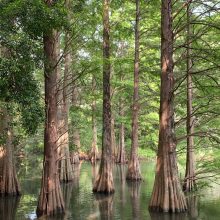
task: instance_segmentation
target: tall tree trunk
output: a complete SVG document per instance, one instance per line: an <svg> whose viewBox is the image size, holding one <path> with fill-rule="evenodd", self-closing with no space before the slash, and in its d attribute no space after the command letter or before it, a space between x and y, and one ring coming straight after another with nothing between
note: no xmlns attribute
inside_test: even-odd
<svg viewBox="0 0 220 220"><path fill-rule="evenodd" d="M100 167L98 175L93 188L93 192L108 193L114 193L114 187L112 171L112 156L111 135L111 103L110 99L111 95L110 86L110 74L111 70L110 57L110 41L109 34L110 30L109 23L109 6L110 0L103 0L103 23L104 27L103 32L103 123L102 146L102 154Z"/></svg>
<svg viewBox="0 0 220 220"><path fill-rule="evenodd" d="M125 146L125 130L124 123L122 122L120 122L119 133L119 147L118 151L117 160L116 162L122 164L126 163ZM122 99L120 97L119 106L119 114L122 119L124 116L124 108Z"/></svg>
<svg viewBox="0 0 220 220"><path fill-rule="evenodd" d="M8 103L4 102L5 103L1 103L0 112L0 140L1 138L0 152L0 196L11 195L20 195L21 191L20 189L20 185L18 181L15 166L15 162L13 152L13 138L12 123L12 119L8 110Z"/></svg>
<svg viewBox="0 0 220 220"><path fill-rule="evenodd" d="M114 161L116 160L117 150L116 138L115 133L115 119L112 113L111 118L111 140L112 152L114 160Z"/></svg>
<svg viewBox="0 0 220 220"><path fill-rule="evenodd" d="M95 97L93 97L92 106L92 138L91 153L91 157L90 159L92 164L96 163L97 158L98 154L97 139L97 133L96 116L96 102ZM93 95L95 94L95 90L96 86L94 75L93 77L92 82L92 87Z"/></svg>
<svg viewBox="0 0 220 220"><path fill-rule="evenodd" d="M81 147L80 137L80 133L76 123L73 119L71 126L72 126L71 129L72 134L71 135L71 141L73 145L74 149L75 152L79 152ZM73 84L72 93L72 103L71 103L74 108L76 108L78 105L79 94L77 86L76 86L74 82Z"/></svg>
<svg viewBox="0 0 220 220"><path fill-rule="evenodd" d="M174 109L173 105L174 93L173 91L174 87L173 60L173 44L172 21L172 0L162 0L161 17L161 67L162 71L161 76L160 107L159 142L157 157L156 173L153 190L149 207L149 209L153 211L172 212L184 212L187 208L185 197L182 191L178 175L178 171L176 159L176 143L174 129Z"/></svg>
<svg viewBox="0 0 220 220"><path fill-rule="evenodd" d="M58 115L60 115L59 138L58 142L59 146L60 156L59 172L60 176L60 181L68 182L73 180L73 173L70 156L69 147L69 132L68 121L69 109L68 96L69 88L68 86L70 73L71 71L71 55L69 43L70 41L70 37L68 32L66 32L65 35L65 47L66 49L64 53L65 53L64 68L64 75L63 84L60 83L62 89L58 89L62 92L60 92L59 110ZM69 4L69 1L66 1L67 8Z"/></svg>
<svg viewBox="0 0 220 220"><path fill-rule="evenodd" d="M196 188L195 173L195 165L194 144L194 138L192 134L194 133L194 129L193 108L192 104L193 98L193 92L192 71L192 65L193 65L191 57L191 49L192 45L191 41L192 33L190 21L191 13L190 8L190 4L188 4L187 7L187 127L186 125L187 133L187 148L186 163L185 180L184 178L183 190L188 192L191 191Z"/></svg>
<svg viewBox="0 0 220 220"><path fill-rule="evenodd" d="M47 215L54 215L57 213L64 213L64 205L63 196L61 190L58 172L58 146L57 142L58 138L57 113L57 90L56 86L57 82L57 68L58 63L57 46L59 36L56 30L50 30L46 33L44 33L43 39L45 60L44 61L45 88L45 120L44 143L44 153L43 172L40 195L38 200L37 213L38 216ZM53 4L47 2L48 6L53 7L49 4Z"/></svg>
<svg viewBox="0 0 220 220"><path fill-rule="evenodd" d="M135 49L134 70L134 90L133 99L132 120L132 134L130 160L129 160L127 176L126 178L129 180L140 180L142 179L138 157L138 119L139 105L138 101L139 97L138 93L139 87L139 41L140 35L139 30L140 10L140 4L139 0L136 0L136 13L135 34Z"/></svg>

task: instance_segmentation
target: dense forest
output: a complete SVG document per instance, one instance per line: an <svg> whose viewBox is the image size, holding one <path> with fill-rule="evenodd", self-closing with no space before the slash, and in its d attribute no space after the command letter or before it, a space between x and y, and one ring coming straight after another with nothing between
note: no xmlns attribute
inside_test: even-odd
<svg viewBox="0 0 220 220"><path fill-rule="evenodd" d="M216 213L209 219L219 219L220 189L216 186L220 184L220 66L220 0L59 0L0 0L0 219L37 219L43 216L48 219L207 219L211 215L203 212ZM203 204L202 194L217 203ZM198 203L203 211L198 211ZM211 188L215 193L208 193ZM98 214L92 211L99 209Z"/></svg>

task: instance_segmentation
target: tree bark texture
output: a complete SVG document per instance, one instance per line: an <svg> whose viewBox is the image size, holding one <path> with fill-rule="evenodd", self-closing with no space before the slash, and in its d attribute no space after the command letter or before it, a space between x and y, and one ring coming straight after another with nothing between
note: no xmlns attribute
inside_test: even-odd
<svg viewBox="0 0 220 220"><path fill-rule="evenodd" d="M20 185L17 177L15 165L15 161L13 153L14 148L13 143L12 119L8 110L8 103L4 102L5 103L1 103L0 110L0 141L1 139L0 148L0 196L13 195L20 195L21 193Z"/></svg>
<svg viewBox="0 0 220 220"><path fill-rule="evenodd" d="M120 123L119 132L119 145L117 157L117 161L115 162L122 164L126 163L125 146L125 130L124 123L122 122ZM120 97L119 106L120 104L119 109L119 114L122 119L124 116L124 108L122 99Z"/></svg>
<svg viewBox="0 0 220 220"><path fill-rule="evenodd" d="M45 62L44 63L45 87L45 119L44 142L44 153L43 172L40 195L38 200L37 213L38 216L47 215L53 215L64 212L64 203L60 185L58 169L58 138L57 111L57 70L58 58L57 53L58 33L54 30L49 30L46 34L45 32L43 38Z"/></svg>
<svg viewBox="0 0 220 220"><path fill-rule="evenodd" d="M114 187L112 171L112 157L111 134L111 105L110 76L111 69L110 58L110 39L109 34L110 30L109 23L109 6L110 0L103 0L103 27L104 25L103 32L103 122L102 145L102 154L99 172L96 179L93 189L94 192L105 193L109 194L114 192Z"/></svg>
<svg viewBox="0 0 220 220"><path fill-rule="evenodd" d="M194 138L192 134L194 133L194 125L193 108L192 104L193 100L193 92L192 71L192 65L193 65L191 57L191 52L192 42L191 44L192 31L190 21L191 13L190 8L190 4L188 4L187 7L187 123L186 127L187 131L187 147L186 164L185 177L183 186L183 190L187 192L189 192L195 189L196 188L195 173L195 165L194 144Z"/></svg>
<svg viewBox="0 0 220 220"><path fill-rule="evenodd" d="M111 140L112 152L114 160L114 161L116 160L117 150L117 146L115 132L115 119L112 113L111 118Z"/></svg>
<svg viewBox="0 0 220 220"><path fill-rule="evenodd" d="M74 149L75 152L79 153L80 151L81 146L80 137L80 133L78 128L77 127L77 126L73 120L72 123L72 135L71 139L72 139L71 141L73 145ZM79 95L76 85L73 85L72 98L72 106L77 108Z"/></svg>
<svg viewBox="0 0 220 220"><path fill-rule="evenodd" d="M157 156L156 173L153 190L150 202L149 209L152 211L173 212L183 212L187 210L186 200L181 187L178 175L178 171L176 157L176 144L174 128L174 113L173 102L174 96L173 92L174 86L173 61L173 44L172 21L172 0L163 0L162 3L161 14L162 18L161 23L161 67L162 71L161 76L160 107L159 117L160 119L159 126L159 143Z"/></svg>
<svg viewBox="0 0 220 220"><path fill-rule="evenodd" d="M69 77L71 70L71 54L69 50L69 45L68 47L70 37L68 33L66 31L65 36L65 47L66 49L64 53L65 53L64 65L64 75L63 80L62 82L61 71L60 74L59 80L58 97L59 97L58 104L58 114L59 138L58 142L60 159L59 169L59 173L60 181L67 182L72 181L73 179L73 174L69 149L69 134L68 121L69 109L68 96L67 98L69 87L68 88L69 81Z"/></svg>
<svg viewBox="0 0 220 220"><path fill-rule="evenodd" d="M139 30L140 10L140 4L139 0L136 0L136 13L135 34L135 49L134 70L134 90L133 99L132 120L132 131L131 148L130 159L128 163L128 168L127 177L125 177L129 180L133 180L136 181L142 179L138 157L138 122L139 102L138 103L139 96L138 92L139 88L139 41L140 35Z"/></svg>

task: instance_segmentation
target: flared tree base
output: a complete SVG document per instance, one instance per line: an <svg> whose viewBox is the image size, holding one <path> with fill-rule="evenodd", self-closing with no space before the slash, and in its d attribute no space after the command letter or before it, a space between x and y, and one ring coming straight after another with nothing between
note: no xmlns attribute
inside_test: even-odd
<svg viewBox="0 0 220 220"><path fill-rule="evenodd" d="M0 183L0 196L17 196L21 195L21 191L19 182L18 181L17 176L14 169L12 168L9 172L7 168L4 172L3 170L3 175L1 180Z"/></svg>
<svg viewBox="0 0 220 220"><path fill-rule="evenodd" d="M100 170L95 182L93 189L94 194L95 193L99 193L110 194L114 193L114 186L112 172L112 168L111 170L110 166L106 166L102 167L102 163L100 169Z"/></svg>
<svg viewBox="0 0 220 220"><path fill-rule="evenodd" d="M141 181L142 179L141 173L140 171L140 167L138 159L133 159L129 162L128 167L128 169L126 177L126 180L133 181Z"/></svg>

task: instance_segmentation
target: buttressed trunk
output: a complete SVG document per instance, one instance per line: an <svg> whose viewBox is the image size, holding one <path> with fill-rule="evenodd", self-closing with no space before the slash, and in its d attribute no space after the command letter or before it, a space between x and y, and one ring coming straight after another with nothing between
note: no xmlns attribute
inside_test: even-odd
<svg viewBox="0 0 220 220"><path fill-rule="evenodd" d="M109 23L109 0L103 0L103 23L104 27L103 32L103 123L102 146L102 154L100 167L99 172L94 185L93 190L94 192L105 193L109 194L114 192L114 187L112 171L112 157L111 134L111 103L110 99L111 95L110 88L110 68L111 70L110 61L110 54Z"/></svg>
<svg viewBox="0 0 220 220"><path fill-rule="evenodd" d="M187 9L187 127L186 125L187 132L187 146L186 165L186 169L184 182L183 186L183 190L187 192L191 191L195 189L196 189L195 172L195 165L194 144L194 138L192 134L194 133L194 126L193 107L192 103L193 99L193 92L192 71L192 63L191 54L192 42L191 44L192 38L192 30L190 22L191 13L190 8L190 4L188 4Z"/></svg>
<svg viewBox="0 0 220 220"><path fill-rule="evenodd" d="M134 90L133 99L132 120L132 138L131 143L132 141L131 148L130 159L128 165L127 179L136 181L142 179L141 175L139 162L138 157L138 119L139 105L138 101L139 97L138 93L139 87L139 41L140 35L139 30L140 10L140 4L139 0L136 0L136 14L135 35L135 49L134 70Z"/></svg>
<svg viewBox="0 0 220 220"><path fill-rule="evenodd" d="M48 215L53 215L64 212L64 205L63 196L61 190L58 171L58 136L57 113L57 90L56 86L57 82L57 68L58 60L57 51L58 35L57 31L53 30L49 30L46 34L45 32L43 37L44 51L44 64L45 86L45 119L44 142L44 154L43 171L40 194L38 202L37 211L37 216Z"/></svg>
<svg viewBox="0 0 220 220"><path fill-rule="evenodd" d="M172 0L162 0L161 18L162 16L161 25L161 66L162 70L161 77L160 106L160 112L159 143L157 156L156 173L154 185L150 203L149 209L153 211L172 212L184 212L187 208L185 197L182 190L178 175L178 171L176 157L176 143L174 129L174 113L173 102L174 96L173 92L174 86L173 61L173 44L172 21Z"/></svg>
<svg viewBox="0 0 220 220"><path fill-rule="evenodd" d="M5 103L1 103L0 110L0 137L1 141L0 148L0 196L11 195L20 195L21 191L20 189L20 185L18 181L15 166L15 162L13 152L13 142L12 119L8 110L8 103L4 102Z"/></svg>

